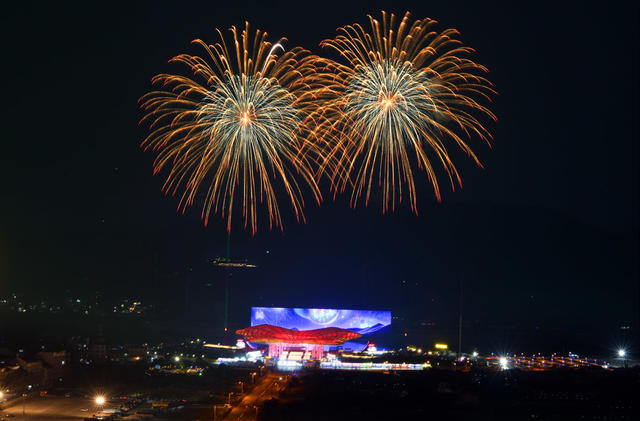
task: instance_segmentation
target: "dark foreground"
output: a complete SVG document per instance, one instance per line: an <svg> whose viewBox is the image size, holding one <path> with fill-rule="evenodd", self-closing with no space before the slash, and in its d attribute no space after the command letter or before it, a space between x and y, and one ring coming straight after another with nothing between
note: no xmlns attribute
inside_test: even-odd
<svg viewBox="0 0 640 421"><path fill-rule="evenodd" d="M259 418L264 421L311 420L448 420L640 420L640 369L614 371L592 370L560 370L545 372L525 372L517 370L498 372L458 372L431 370L426 372L397 374L340 372L317 372L294 377L288 389L280 397L266 402Z"/></svg>

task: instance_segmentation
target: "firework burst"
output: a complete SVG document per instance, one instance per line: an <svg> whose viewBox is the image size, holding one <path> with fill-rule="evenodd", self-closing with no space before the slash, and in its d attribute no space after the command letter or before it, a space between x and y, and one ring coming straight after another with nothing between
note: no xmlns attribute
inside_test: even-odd
<svg viewBox="0 0 640 421"><path fill-rule="evenodd" d="M266 40L267 34L258 30L252 33L247 23L241 34L232 27L229 45L218 29L219 41L211 46L199 39L192 41L205 51L203 57L186 54L178 55L169 61L185 64L191 71L194 77L166 74L156 75L151 82L161 88L145 94L139 101L146 113L141 121L150 124L150 134L142 143L143 149L157 152L153 174L166 170L167 176L162 191L179 197L179 208L182 212L197 200L203 200L202 217L206 225L212 210L227 218L227 229L230 230L234 206L241 206L245 226L256 232L259 205L266 207L270 227L283 227L276 186L286 193L297 219L304 219L302 185L306 185L317 202L322 199L305 152L314 146L306 141L304 120L313 103L302 81L311 78L314 71L313 57L300 47L285 51L282 45L284 38L273 44Z"/></svg>
<svg viewBox="0 0 640 421"><path fill-rule="evenodd" d="M319 158L319 174L329 174L335 194L352 187L351 202L354 207L362 195L369 202L375 178L382 190L383 212L395 208L396 201L402 202L403 188L407 191L411 209L417 213L414 174L416 168L425 170L439 201L441 196L434 163L442 165L453 189L462 182L448 151L451 146L459 147L481 166L480 162L464 139L475 135L488 142L491 136L481 123L482 118L496 119L491 111L480 103L494 93L490 83L483 75L487 70L466 57L474 51L456 39L458 32L452 28L439 32L434 31L435 20L412 20L407 12L397 25L396 16L383 13L381 22L369 16L370 32L358 24L342 27L335 38L323 41L322 45L338 52L346 64L328 59L318 59L317 63L321 69L312 82L316 98L323 103L310 117L316 125L310 136L324 147Z"/></svg>

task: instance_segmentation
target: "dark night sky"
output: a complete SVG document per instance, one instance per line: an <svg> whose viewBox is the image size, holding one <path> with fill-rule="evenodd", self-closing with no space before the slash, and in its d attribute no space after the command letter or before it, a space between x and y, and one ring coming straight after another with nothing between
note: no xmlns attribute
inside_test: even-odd
<svg viewBox="0 0 640 421"><path fill-rule="evenodd" d="M244 318L249 304L380 307L413 316L455 313L458 280L463 277L468 318L489 321L508 319L520 324L557 323L609 327L638 322L638 8L631 3L497 2L298 2L293 4L237 2L130 2L120 6L57 2L43 6L21 1L2 13L0 26L2 33L4 86L0 205L0 295L16 290L36 295L99 289L113 295L155 294L182 289L188 266L193 289L212 282L211 300L219 302L223 277L208 267L205 259L225 254L226 234L219 218L204 229L196 207L182 215L176 214L177 201L160 193L162 178L152 176L152 158L137 147L146 131L136 125L141 115L136 100L150 88L150 79L155 73L184 70L166 61L179 52L196 51L188 44L195 37L214 40L214 29L250 22L275 37L287 36L290 46L302 45L319 54L318 42L333 35L336 27L366 19L366 13L411 11L415 17L431 17L462 32L461 40L478 50L475 60L487 66L499 94L493 107L500 121L491 127L495 140L492 150L476 140L472 145L486 167L480 170L461 154L454 154L463 176L463 191L445 191L443 203L436 203L425 176L418 177L419 216L404 208L383 216L378 199L367 208L349 209L344 198L306 207L307 223L301 226L287 216L284 233L260 231L254 238L238 229L232 235L232 254L261 263L259 270L234 275L234 318Z"/></svg>

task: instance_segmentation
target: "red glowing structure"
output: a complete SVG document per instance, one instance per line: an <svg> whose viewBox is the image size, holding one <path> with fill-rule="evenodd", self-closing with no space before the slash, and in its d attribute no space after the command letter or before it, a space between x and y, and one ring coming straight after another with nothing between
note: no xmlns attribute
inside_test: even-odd
<svg viewBox="0 0 640 421"><path fill-rule="evenodd" d="M236 333L243 336L249 341L271 343L279 342L329 345L337 345L342 344L348 340L354 339L362 336L361 334L345 329L332 327L302 331L284 328L272 325L263 324L238 330Z"/></svg>
<svg viewBox="0 0 640 421"><path fill-rule="evenodd" d="M282 356L286 358L292 358L291 351L294 348L296 353L295 359L321 359L323 355L323 345L340 345L347 341L361 337L361 334L345 329L333 327L302 331L284 328L272 325L263 324L238 330L236 333L243 336L247 341L265 343L269 343L269 356L275 358Z"/></svg>

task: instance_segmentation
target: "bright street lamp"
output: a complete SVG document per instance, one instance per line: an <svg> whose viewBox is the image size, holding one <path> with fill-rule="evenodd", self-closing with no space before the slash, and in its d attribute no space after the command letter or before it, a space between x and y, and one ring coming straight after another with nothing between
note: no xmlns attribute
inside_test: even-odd
<svg viewBox="0 0 640 421"><path fill-rule="evenodd" d="M97 396L95 399L95 403L100 406L105 404L105 398L102 396Z"/></svg>
<svg viewBox="0 0 640 421"><path fill-rule="evenodd" d="M627 354L625 349L621 348L619 348L617 353L620 359L621 358L623 360L623 364L625 369L628 367L627 364Z"/></svg>
<svg viewBox="0 0 640 421"><path fill-rule="evenodd" d="M502 370L506 370L508 367L508 359L505 357L500 357L499 362L500 366Z"/></svg>

